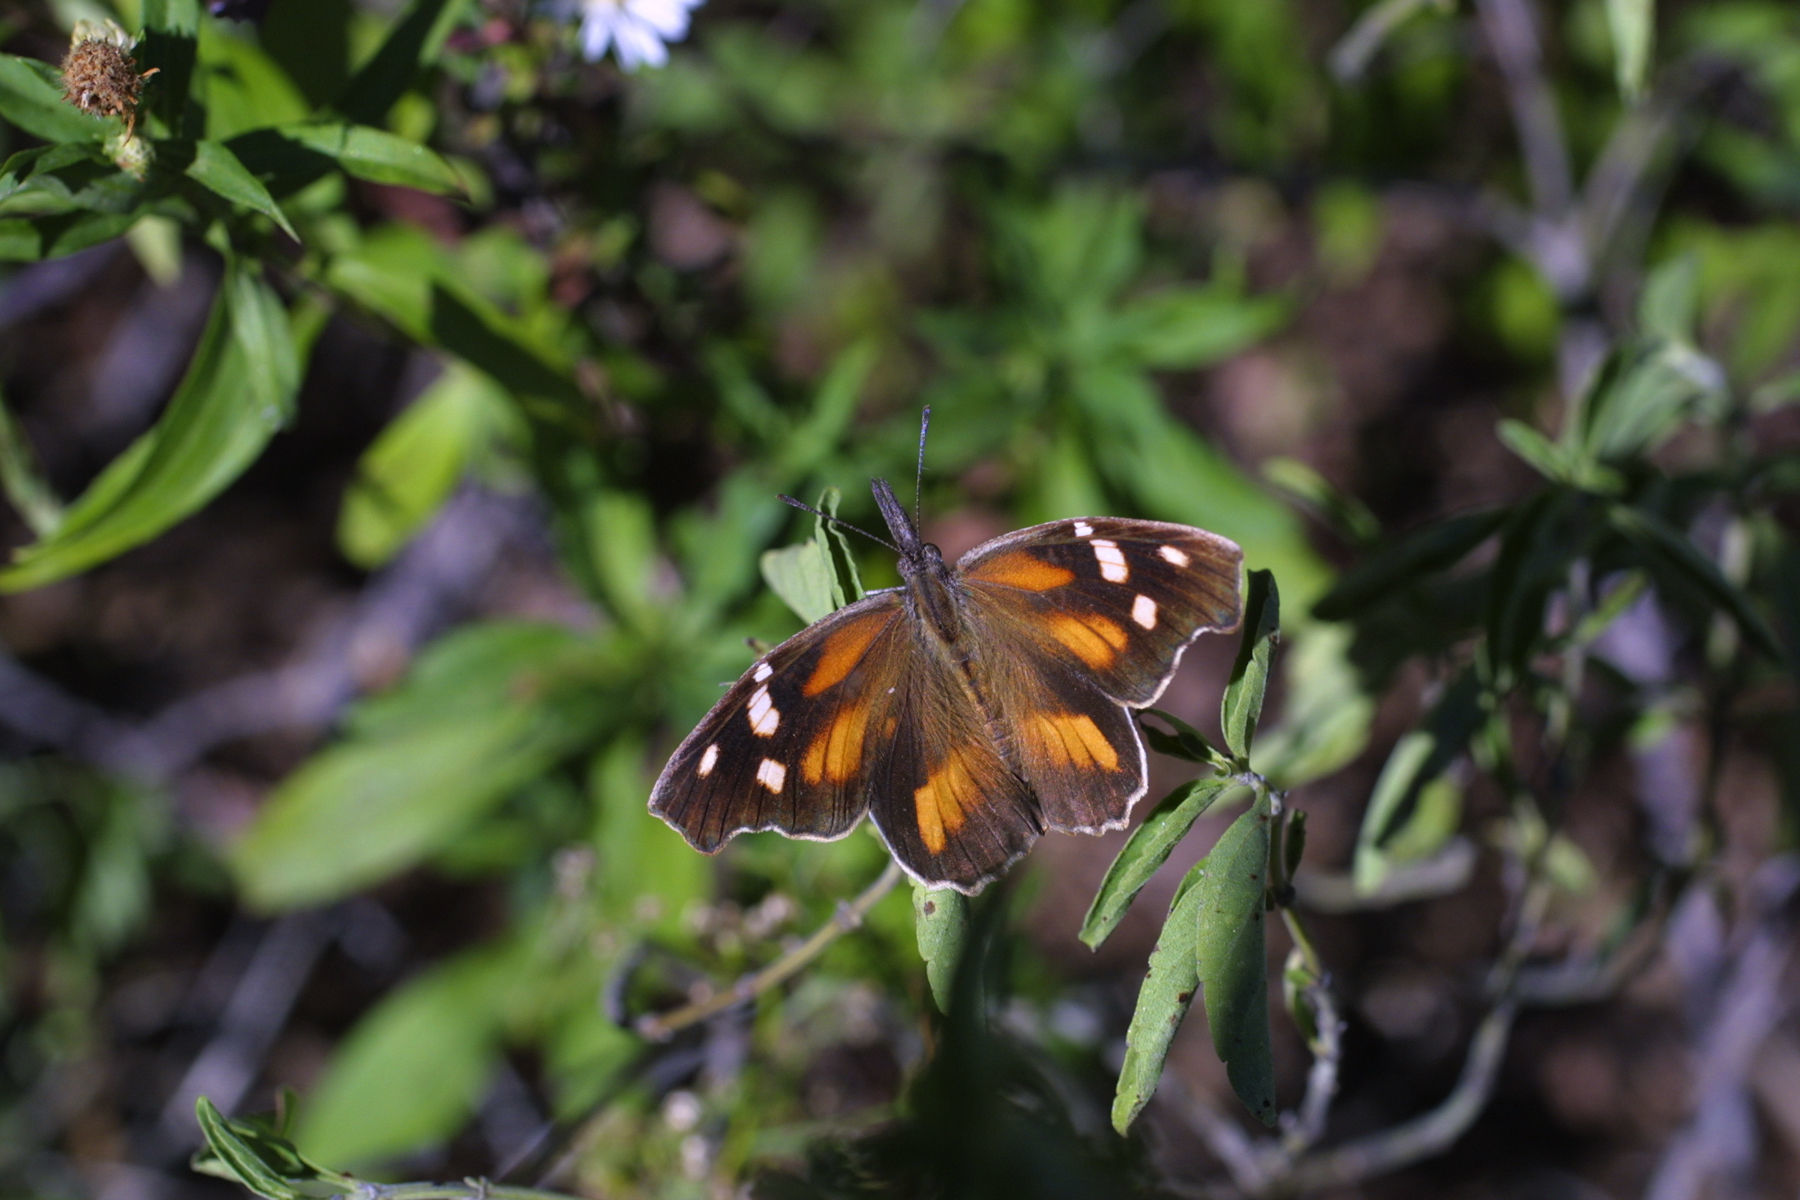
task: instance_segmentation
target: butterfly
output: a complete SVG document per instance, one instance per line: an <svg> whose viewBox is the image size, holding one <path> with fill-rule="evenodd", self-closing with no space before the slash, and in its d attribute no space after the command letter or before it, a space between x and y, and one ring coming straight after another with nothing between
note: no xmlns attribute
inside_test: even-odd
<svg viewBox="0 0 1800 1200"><path fill-rule="evenodd" d="M974 894L1024 854L1044 831L1095 833L1121 828L1148 787L1145 746L1132 712L1158 700L1186 648L1203 632L1229 632L1241 621L1241 548L1222 536L1185 525L1107 517L1065 519L1027 528L980 544L951 566L919 533L886 480L875 479L872 488L898 553L902 586L876 591L808 626L760 658L677 748L652 790L649 809L709 854L740 832L774 829L796 839L831 840L845 836L868 814L899 865L921 884Z"/></svg>

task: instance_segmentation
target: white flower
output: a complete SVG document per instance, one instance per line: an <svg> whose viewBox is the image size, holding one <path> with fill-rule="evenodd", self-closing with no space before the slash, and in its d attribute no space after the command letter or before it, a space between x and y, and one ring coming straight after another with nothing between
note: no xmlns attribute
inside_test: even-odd
<svg viewBox="0 0 1800 1200"><path fill-rule="evenodd" d="M688 28L690 11L704 0L581 0L581 22L580 37L582 53L590 60L597 59L613 46L620 63L628 71L643 65L663 66L668 60L667 44L685 38Z"/></svg>

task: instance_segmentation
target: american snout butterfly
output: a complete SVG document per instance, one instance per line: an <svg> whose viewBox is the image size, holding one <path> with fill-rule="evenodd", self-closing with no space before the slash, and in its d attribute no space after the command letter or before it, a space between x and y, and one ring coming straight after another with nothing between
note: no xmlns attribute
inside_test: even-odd
<svg viewBox="0 0 1800 1200"><path fill-rule="evenodd" d="M950 567L936 546L923 541L886 480L875 479L872 492L896 544L903 585L875 592L817 621L760 658L678 747L652 790L649 808L708 854L739 832L773 829L797 839L842 838L868 813L899 864L920 883L974 893L1022 856L1043 831L1094 833L1121 828L1147 787L1145 746L1131 711L1153 704L1167 686L1186 647L1202 633L1231 631L1241 619L1241 549L1223 536L1177 524L1106 517L1064 518L979 544Z"/></svg>

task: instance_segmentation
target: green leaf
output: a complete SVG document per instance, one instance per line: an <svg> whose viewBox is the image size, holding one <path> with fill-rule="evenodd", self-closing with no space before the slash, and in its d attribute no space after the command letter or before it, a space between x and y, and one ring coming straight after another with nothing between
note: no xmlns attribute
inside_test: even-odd
<svg viewBox="0 0 1800 1200"><path fill-rule="evenodd" d="M1465 748L1484 718L1479 681L1474 671L1464 671L1442 696L1420 727L1402 736L1391 751L1365 811L1354 858L1353 877L1357 890L1366 894L1379 890L1394 864L1429 856L1455 829L1446 819L1446 804L1455 808L1456 792L1428 794L1427 789L1442 777Z"/></svg>
<svg viewBox="0 0 1800 1200"><path fill-rule="evenodd" d="M1133 364L1159 369L1188 369L1214 364L1239 353L1268 337L1288 321L1293 307L1287 298L1278 296L1246 296L1234 286L1175 288L1136 300L1117 315L1113 329L1120 351Z"/></svg>
<svg viewBox="0 0 1800 1200"><path fill-rule="evenodd" d="M489 379L461 365L453 364L382 431L358 462L356 473L347 489L337 525L337 543L348 560L368 570L389 561L426 525L452 493L488 427L487 415L504 402Z"/></svg>
<svg viewBox="0 0 1800 1200"><path fill-rule="evenodd" d="M141 70L154 68L159 72L145 90L146 108L159 117L173 136L180 138L195 137L204 114L189 96L197 52L200 15L198 0L143 0L141 7L143 31L135 56Z"/></svg>
<svg viewBox="0 0 1800 1200"><path fill-rule="evenodd" d="M942 1013L951 1012L952 989L960 962L970 941L970 910L968 896L949 888L931 889L915 882L913 886L913 903L916 935L920 954L926 968L927 979L935 1004Z"/></svg>
<svg viewBox="0 0 1800 1200"><path fill-rule="evenodd" d="M1606 15L1614 49L1617 86L1624 99L1635 101L1642 96L1650 61L1654 32L1654 0L1606 0Z"/></svg>
<svg viewBox="0 0 1800 1200"><path fill-rule="evenodd" d="M351 119L366 124L379 124L403 93L412 86L424 66L436 60L449 34L469 6L469 0L416 0L405 16L399 21L373 56L355 73L334 107Z"/></svg>
<svg viewBox="0 0 1800 1200"><path fill-rule="evenodd" d="M841 537L831 521L815 516L815 530L812 541L767 551L761 556L760 565L765 582L805 623L810 624L844 606L850 600L834 562L834 544L839 544L847 561L849 548L841 546ZM818 507L821 512L836 515L841 495L836 488L828 488L821 496ZM855 568L852 560L849 568L853 577Z"/></svg>
<svg viewBox="0 0 1800 1200"><path fill-rule="evenodd" d="M660 820L648 819L643 803L651 782L644 777L648 752L640 735L630 732L613 735L609 743L595 754L588 773L588 792L593 808L591 843L595 858L591 889L596 920L643 935L673 939L692 938L691 914L715 899L716 882L711 858L695 853L684 837Z"/></svg>
<svg viewBox="0 0 1800 1200"><path fill-rule="evenodd" d="M1454 565L1494 534L1507 521L1510 509L1498 508L1449 518L1390 541L1344 574L1314 606L1313 615L1323 621L1349 620L1406 588L1422 582L1424 577Z"/></svg>
<svg viewBox="0 0 1800 1200"><path fill-rule="evenodd" d="M370 743L352 742L325 750L283 781L231 855L231 867L248 904L262 911L273 911L326 903L370 885L421 861L495 806L513 790L536 777L571 746L529 708L515 709L455 720Z"/></svg>
<svg viewBox="0 0 1800 1200"><path fill-rule="evenodd" d="M1271 808L1264 795L1226 831L1202 866L1200 881L1193 890L1198 902L1197 960L1212 1041L1238 1097L1263 1124L1273 1126L1276 1118L1265 952L1265 896L1268 884Z"/></svg>
<svg viewBox="0 0 1800 1200"><path fill-rule="evenodd" d="M259 213L268 218L296 242L300 240L287 218L261 181L249 171L226 144L215 141L196 142L183 173L232 205Z"/></svg>
<svg viewBox="0 0 1800 1200"><path fill-rule="evenodd" d="M1230 766L1230 759L1211 745L1207 738L1191 725L1161 709L1151 708L1143 711L1143 716L1153 716L1172 725L1174 732L1170 733L1144 723L1140 717L1140 727L1150 748L1158 753L1199 764L1209 765L1222 769Z"/></svg>
<svg viewBox="0 0 1800 1200"><path fill-rule="evenodd" d="M1570 480L1574 474L1562 448L1531 427L1508 417L1500 421L1497 427L1497 435L1502 444L1549 481L1562 482Z"/></svg>
<svg viewBox="0 0 1800 1200"><path fill-rule="evenodd" d="M1198 959L1200 906L1203 902L1200 884L1206 865L1204 861L1189 872L1178 889L1168 917L1149 958L1147 970L1126 1035L1126 1051L1117 1082L1111 1113L1112 1125L1122 1136L1156 1091L1171 1043L1200 986Z"/></svg>
<svg viewBox="0 0 1800 1200"><path fill-rule="evenodd" d="M1567 580L1570 560L1582 551L1583 533L1574 514L1582 501L1577 494L1563 489L1551 489L1536 494L1513 512L1501 536L1498 555L1489 576L1490 582L1484 619L1486 639L1479 650L1490 673L1490 683L1503 690L1515 681L1533 655L1543 647L1546 637L1545 615L1551 594Z"/></svg>
<svg viewBox="0 0 1800 1200"><path fill-rule="evenodd" d="M1607 514L1613 527L1643 553L1646 561L1664 577L1686 585L1731 617L1749 643L1777 662L1784 658L1779 639L1742 590L1730 582L1713 562L1686 537L1649 512L1623 505L1610 506Z"/></svg>
<svg viewBox="0 0 1800 1200"><path fill-rule="evenodd" d="M1273 575L1267 571L1250 571L1239 652L1222 699L1221 722L1226 743L1238 762L1247 766L1267 687L1273 645L1279 637L1279 595Z"/></svg>
<svg viewBox="0 0 1800 1200"><path fill-rule="evenodd" d="M0 219L0 261L39 261L63 257L116 238L126 232L138 218L138 213L88 212L72 212L60 216L19 219Z"/></svg>
<svg viewBox="0 0 1800 1200"><path fill-rule="evenodd" d="M589 557L593 565L602 599L612 617L639 633L656 629L662 620L662 611L650 595L648 585L658 550L649 498L641 494L610 488L597 488L588 499L585 525L589 538Z"/></svg>
<svg viewBox="0 0 1800 1200"><path fill-rule="evenodd" d="M1111 865L1086 915L1079 936L1090 949L1096 949L1116 928L1139 893L1190 830L1195 821L1223 795L1239 785L1235 779L1213 775L1180 786L1165 796L1131 835Z"/></svg>
<svg viewBox="0 0 1800 1200"><path fill-rule="evenodd" d="M196 1118L207 1148L195 1156L191 1167L200 1174L233 1181L270 1200L298 1200L342 1194L356 1187L354 1178L322 1168L300 1154L282 1132L264 1119L234 1120L225 1118L208 1098L202 1095L196 1102Z"/></svg>
<svg viewBox="0 0 1800 1200"><path fill-rule="evenodd" d="M770 589L808 625L834 611L839 606L834 601L835 573L815 540L765 551L760 560L761 572Z"/></svg>
<svg viewBox="0 0 1800 1200"><path fill-rule="evenodd" d="M445 350L493 379L516 403L540 399L569 412L586 411L586 403L573 381L573 369L564 350L524 321L503 312L467 287L459 266L450 253L421 230L390 225L364 236L352 249L333 257L325 273L329 286L387 319L415 341Z"/></svg>
<svg viewBox="0 0 1800 1200"><path fill-rule="evenodd" d="M114 127L110 120L85 114L63 100L60 73L51 63L0 53L0 119L54 145L102 143Z"/></svg>
<svg viewBox="0 0 1800 1200"><path fill-rule="evenodd" d="M390 995L362 1019L338 1047L298 1118L293 1140L315 1159L358 1166L441 1143L471 1118L499 1059L504 1002L521 981L519 955L504 947L480 947L435 967Z"/></svg>
<svg viewBox="0 0 1800 1200"><path fill-rule="evenodd" d="M0 572L0 591L14 591L43 585L95 565L152 538L209 501L248 468L284 421L297 385L298 352L279 300L268 285L240 265L229 268L189 369L162 418L97 477L51 535L16 552L14 565ZM250 345L265 347L256 359L247 351Z"/></svg>
<svg viewBox="0 0 1800 1200"><path fill-rule="evenodd" d="M47 537L63 519L62 505L43 474L35 453L9 406L0 401L0 487L26 526L39 538Z"/></svg>
<svg viewBox="0 0 1800 1200"><path fill-rule="evenodd" d="M1658 339L1647 346L1626 354L1615 371L1604 373L1589 407L1583 442L1586 453L1598 462L1615 462L1646 454L1661 446L1685 422L1697 414L1715 410L1725 402L1728 392L1724 371L1718 363L1682 341Z"/></svg>
<svg viewBox="0 0 1800 1200"><path fill-rule="evenodd" d="M1691 343L1695 335L1699 314L1699 265L1696 257L1690 254L1680 256L1658 265L1645 281L1638 307L1638 323L1643 332L1654 337L1682 343ZM1647 5L1651 0L1609 0L1609 3L1639 3Z"/></svg>
<svg viewBox="0 0 1800 1200"><path fill-rule="evenodd" d="M1309 508L1341 537L1354 544L1365 545L1372 542L1380 533L1380 522L1362 502L1344 493L1311 466L1295 458L1275 457L1262 463L1263 478Z"/></svg>
<svg viewBox="0 0 1800 1200"><path fill-rule="evenodd" d="M599 695L578 686L593 657L578 634L552 626L498 625L476 628L438 645L396 692L362 704L350 717L351 739L322 752L285 780L229 855L229 866L248 903L266 911L328 902L416 864L447 845L516 790L589 741L607 713Z"/></svg>
<svg viewBox="0 0 1800 1200"><path fill-rule="evenodd" d="M322 156L346 174L374 183L406 187L437 194L457 194L467 191L463 179L451 163L431 149L412 140L370 126L341 123L288 125L272 132L299 150ZM266 142L260 146L265 154L275 149Z"/></svg>

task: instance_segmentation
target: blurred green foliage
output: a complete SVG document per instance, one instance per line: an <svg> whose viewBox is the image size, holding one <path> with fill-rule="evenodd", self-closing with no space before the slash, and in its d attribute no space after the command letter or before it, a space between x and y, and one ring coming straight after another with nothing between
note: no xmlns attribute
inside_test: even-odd
<svg viewBox="0 0 1800 1200"><path fill-rule="evenodd" d="M643 810L658 758L750 660L744 640L775 641L854 593L857 548L825 529L789 548L778 494L843 489L848 520L868 513L862 480L909 469L920 403L936 409L923 507L948 512L968 495L1019 523L1104 511L1198 524L1236 539L1287 596L1277 650L1273 591L1249 621L1217 748L1179 723L1154 744L1207 770L1153 810L1102 885L1081 936L1096 945L1214 800L1254 797L1175 895L1142 990L1111 1105L1120 1132L1147 1104L1196 987L1236 1092L1263 1121L1275 1119L1263 917L1289 901L1304 786L1371 754L1381 767L1354 854L1354 886L1370 895L1464 836L1464 795L1477 776L1505 794L1513 819L1479 836L1568 891L1583 887L1585 863L1557 828L1558 799L1656 712L1730 723L1735 688L1795 674L1795 551L1771 504L1800 487L1793 454L1766 452L1754 421L1797 397L1800 33L1784 0L1677 6L1597 0L1539 14L1569 53L1552 80L1577 160L1666 179L1678 146L1703 203L1633 191L1622 218L1589 193L1586 285L1572 292L1503 220L1450 315L1520 394L1539 394L1575 324L1605 314L1601 353L1547 415L1517 405L1493 432L1532 476L1506 503L1394 531L1303 463L1275 462L1266 481L1222 449L1201 390L1207 372L1256 352L1318 365L1306 306L1376 274L1406 212L1387 180L1423 178L1464 218L1529 189L1510 149L1459 144L1460 109L1497 102L1468 50L1477 19L1443 4L1373 4L1350 30L1305 7L1279 4L855 0L705 6L666 70L629 76L571 58L567 31L532 9L490 40L469 0L414 0L391 11L278 0L262 29L207 17L195 0L142 0L137 66L155 69L135 138L66 106L48 63L0 54L0 259L27 265L128 233L152 270L159 236L208 247L225 268L204 335L159 420L67 503L55 499L10 419L0 431L0 481L35 535L0 573L0 590L39 588L140 546L219 497L289 423L325 322L355 319L438 358L443 373L370 444L344 496L337 545L360 568L390 564L463 485L534 492L592 625L482 622L442 637L391 688L359 700L224 857L237 898L258 914L336 902L419 869L497 885L504 921L383 999L336 1048L289 1130L228 1121L203 1107L213 1170L274 1196L322 1185L315 1162L355 1169L442 1144L468 1122L509 1052L536 1056L558 1120L582 1126L581 1186L597 1194L700 1195L776 1161L809 1160L789 1195L834 1194L827 1181L896 1165L976 1103L969 1073L992 1067L997 1128L1043 1150L1021 1112L1073 1123L1065 1077L1096 1073L1100 1052L1048 1030L1057 982L1009 975L1049 1052L985 1035L960 982L998 935L963 910L940 928L889 901L786 994L762 999L734 1026L753 1062L699 1081L668 1064L717 1051L716 1030L667 1048L640 1042L629 1019L763 964L783 936L819 925L882 869L883 849L865 832L828 846L746 837L720 862L701 858ZM171 841L154 800L104 774L35 761L0 775L0 832L44 869L25 890L57 969L30 1070L79 1056L98 972L133 932ZM819 1140L799 1095L820 1048L888 1040L925 1065L896 1126L849 1145ZM1692 670L1680 681L1636 679L1607 657L1606 638L1648 596L1667 609ZM1375 703L1411 669L1431 677L1431 698L1393 744L1370 744ZM1727 86L1755 97L1762 119L1676 128L1685 102ZM1125 1179L1130 1150L1068 1138L1068 1180ZM379 201L389 188L426 194L454 237ZM933 1001L949 1010L935 1055L906 1032ZM1273 423L1323 423L1279 394L1257 395ZM1304 267L1253 270L1297 237L1313 244ZM1340 540L1341 574L1308 541L1307 515ZM1316 1054L1315 998L1288 1000ZM1573 709L1593 686L1609 715L1590 727ZM666 1117L672 1092L701 1106L690 1123ZM1796 729L1791 689L1769 726Z"/></svg>

